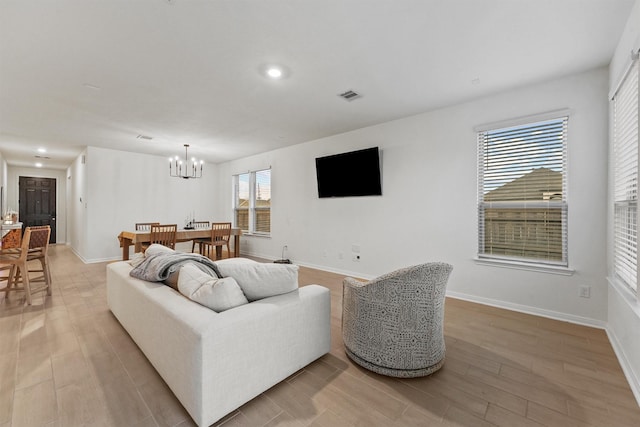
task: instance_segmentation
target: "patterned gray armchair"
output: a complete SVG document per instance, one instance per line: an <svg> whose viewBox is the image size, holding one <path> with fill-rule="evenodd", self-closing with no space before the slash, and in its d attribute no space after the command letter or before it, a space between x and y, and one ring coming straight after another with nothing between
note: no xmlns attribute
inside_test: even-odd
<svg viewBox="0 0 640 427"><path fill-rule="evenodd" d="M349 277L343 280L343 306L342 331L347 355L356 363L365 368L380 374L402 378L425 376L437 371L444 364L445 348L443 331L445 290L448 279L453 267L449 264L434 262L405 268L386 274L368 282L361 282Z"/></svg>

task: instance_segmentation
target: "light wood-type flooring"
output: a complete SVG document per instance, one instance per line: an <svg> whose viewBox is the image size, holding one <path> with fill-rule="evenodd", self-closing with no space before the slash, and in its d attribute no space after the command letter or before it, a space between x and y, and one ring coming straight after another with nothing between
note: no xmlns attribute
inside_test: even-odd
<svg viewBox="0 0 640 427"><path fill-rule="evenodd" d="M447 355L444 367L432 376L418 379L398 380L373 374L354 365L345 355L341 335L342 276L301 267L300 284L316 283L329 287L332 294L332 351L217 422L215 426L324 426L510 426L640 426L640 411L604 331L452 299L446 300L446 327ZM155 370L107 308L105 286L105 263L84 265L67 246L51 246L50 251L53 279L53 297L35 296L33 306L25 306L23 294L14 294L7 299L0 293L0 427L43 426L192 426L193 422Z"/></svg>

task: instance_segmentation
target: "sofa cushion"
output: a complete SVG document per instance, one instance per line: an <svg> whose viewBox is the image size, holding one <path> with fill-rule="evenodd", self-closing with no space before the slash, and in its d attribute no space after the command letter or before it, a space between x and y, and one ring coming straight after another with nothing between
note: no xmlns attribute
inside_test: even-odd
<svg viewBox="0 0 640 427"><path fill-rule="evenodd" d="M232 277L235 279L249 301L253 301L290 292L298 289L298 266L290 264L257 263L251 260L242 261L238 260L230 261L232 259L216 262L217 269L223 277Z"/></svg>
<svg viewBox="0 0 640 427"><path fill-rule="evenodd" d="M154 243L149 246L144 253L146 257L150 256L155 255L159 253L172 253L176 251L166 246Z"/></svg>
<svg viewBox="0 0 640 427"><path fill-rule="evenodd" d="M180 274L178 280L178 291L190 299L217 312L221 312L234 307L248 303L248 301L239 285L232 277L228 277L220 279L206 274L193 264L187 262L180 270Z"/></svg>

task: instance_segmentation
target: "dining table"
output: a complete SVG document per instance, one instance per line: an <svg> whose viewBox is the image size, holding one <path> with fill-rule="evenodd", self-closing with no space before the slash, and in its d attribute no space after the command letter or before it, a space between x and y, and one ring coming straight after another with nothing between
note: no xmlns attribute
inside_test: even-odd
<svg viewBox="0 0 640 427"><path fill-rule="evenodd" d="M150 231L132 231L126 230L119 233L118 237L122 251L122 260L129 260L129 249L133 244L135 253L142 251L142 244L150 242L151 235ZM211 227L207 228L187 229L178 229L176 233L176 242L182 242L193 241L194 239L211 237ZM239 228L231 228L231 235L233 238L233 257L240 257L240 237L243 231Z"/></svg>

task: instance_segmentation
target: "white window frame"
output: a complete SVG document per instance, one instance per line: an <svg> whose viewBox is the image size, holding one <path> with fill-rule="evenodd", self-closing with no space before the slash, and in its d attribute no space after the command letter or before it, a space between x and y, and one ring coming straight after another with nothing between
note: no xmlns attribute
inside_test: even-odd
<svg viewBox="0 0 640 427"><path fill-rule="evenodd" d="M243 233L250 235L269 237L271 236L271 226L269 232L263 232L256 230L257 225L256 216L257 212L265 209L256 206L257 194L256 175L265 171L271 171L271 167L267 168L249 171L233 175L232 180L233 185L232 190L233 221L234 227L239 227L236 214L237 206L239 200L238 196L239 192L240 178L241 175L249 175L249 192L248 223L248 229L242 229ZM270 207L269 209L271 217L272 201L270 197ZM270 188L272 184L271 177L270 178Z"/></svg>
<svg viewBox="0 0 640 427"><path fill-rule="evenodd" d="M568 237L567 166L568 124L570 113L568 109L556 111L488 124L476 127L478 142L478 202L477 206L478 224L478 252L475 261L480 264L544 272L565 275L571 275L575 271L569 268ZM484 197L485 158L484 145L486 133L501 130L507 130L512 127L532 125L549 120L564 120L562 164L562 198L558 200L552 200L536 202L519 203L517 207L526 209L553 206L561 209L562 227L562 260L549 260L527 257L512 256L486 253L484 245L485 208L490 206L495 207L514 208L515 204L508 202L485 202Z"/></svg>
<svg viewBox="0 0 640 427"><path fill-rule="evenodd" d="M639 113L640 93L640 63L636 54L634 59L620 81L611 98L613 105L613 217L613 270L615 281L640 299L638 275L637 226L638 222L638 193L639 133L638 128L640 121Z"/></svg>

